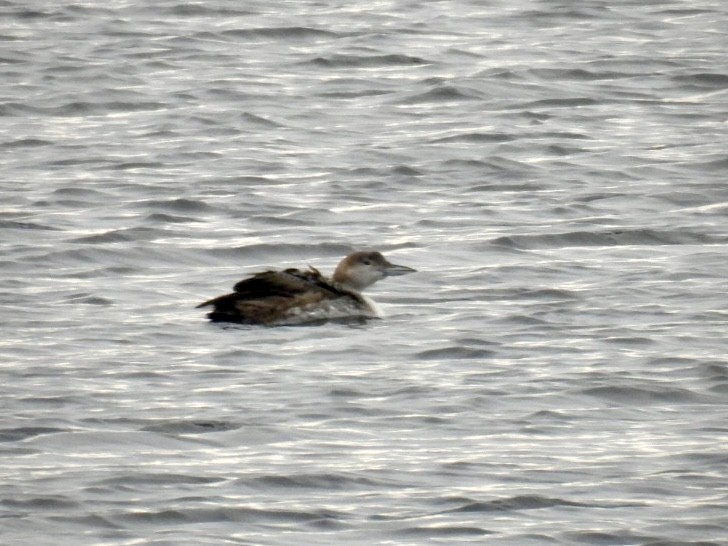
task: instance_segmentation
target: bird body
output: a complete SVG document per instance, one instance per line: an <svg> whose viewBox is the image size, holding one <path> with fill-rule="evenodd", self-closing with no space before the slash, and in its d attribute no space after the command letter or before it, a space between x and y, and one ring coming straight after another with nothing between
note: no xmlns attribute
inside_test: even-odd
<svg viewBox="0 0 728 546"><path fill-rule="evenodd" d="M235 284L232 292L201 303L198 307L214 306L207 318L215 322L230 322L246 324L263 324L270 325L297 324L315 321L356 317L379 317L379 311L373 301L360 292L384 277L401 275L414 271L408 267L391 264L377 251L363 251L351 254L340 262L331 278L326 277L315 268L301 269L292 268L279 271L271 270L258 273Z"/></svg>

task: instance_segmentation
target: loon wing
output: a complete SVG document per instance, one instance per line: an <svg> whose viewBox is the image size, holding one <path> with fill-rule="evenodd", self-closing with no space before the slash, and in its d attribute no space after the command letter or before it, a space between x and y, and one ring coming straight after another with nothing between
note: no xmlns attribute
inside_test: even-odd
<svg viewBox="0 0 728 546"><path fill-rule="evenodd" d="M287 295L296 294L308 290L323 290L333 295L340 291L328 282L319 271L313 268L306 270L292 268L281 271L266 271L240 281L234 285L233 290L245 298L256 298L268 295Z"/></svg>
<svg viewBox="0 0 728 546"><path fill-rule="evenodd" d="M287 318L294 310L313 306L325 300L330 300L346 297L356 297L351 293L341 289L331 283L314 268L308 270L292 269L281 271L267 271L254 275L235 284L234 292L217 297L202 303L196 307L214 306L214 310L207 315L213 321L235 322L254 324L264 324Z"/></svg>

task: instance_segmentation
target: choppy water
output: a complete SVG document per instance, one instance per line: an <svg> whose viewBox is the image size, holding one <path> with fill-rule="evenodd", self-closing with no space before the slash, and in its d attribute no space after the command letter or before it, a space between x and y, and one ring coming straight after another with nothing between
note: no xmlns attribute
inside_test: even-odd
<svg viewBox="0 0 728 546"><path fill-rule="evenodd" d="M728 258L728 62L728 5L722 1L385 1L107 2L59 3L1 1L0 210L0 344L0 543L7 545L257 544L719 545L728 537ZM327 270L352 249L373 248L420 273L381 282L371 292L389 317L362 325L227 329L207 323L195 305L263 267L313 264Z"/></svg>

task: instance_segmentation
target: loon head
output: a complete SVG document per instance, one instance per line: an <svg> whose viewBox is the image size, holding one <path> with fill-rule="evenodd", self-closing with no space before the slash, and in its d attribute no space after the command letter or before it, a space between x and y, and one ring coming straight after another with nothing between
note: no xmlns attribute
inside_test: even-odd
<svg viewBox="0 0 728 546"><path fill-rule="evenodd" d="M357 291L361 291L376 282L386 277L403 275L415 271L414 269L404 266L393 264L387 260L379 251L360 251L346 256L338 265L333 276L334 281L346 287Z"/></svg>

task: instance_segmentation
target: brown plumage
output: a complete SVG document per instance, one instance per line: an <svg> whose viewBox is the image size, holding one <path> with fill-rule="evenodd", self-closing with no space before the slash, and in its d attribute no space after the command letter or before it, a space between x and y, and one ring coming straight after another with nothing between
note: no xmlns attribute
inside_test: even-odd
<svg viewBox="0 0 728 546"><path fill-rule="evenodd" d="M214 310L207 314L209 319L216 322L231 322L247 324L285 324L351 316L376 316L376 311L360 291L384 277L400 275L414 271L410 268L389 263L379 252L365 251L352 254L341 260L331 280L312 267L306 270L292 268L281 271L267 271L256 274L235 284L233 292L209 300L196 307L214 306Z"/></svg>

